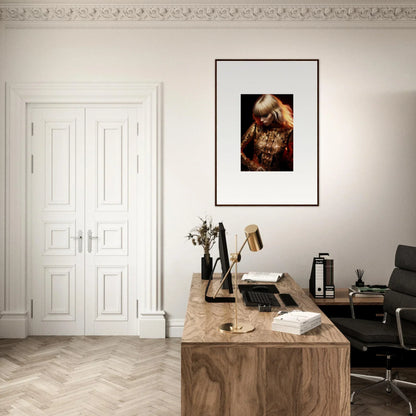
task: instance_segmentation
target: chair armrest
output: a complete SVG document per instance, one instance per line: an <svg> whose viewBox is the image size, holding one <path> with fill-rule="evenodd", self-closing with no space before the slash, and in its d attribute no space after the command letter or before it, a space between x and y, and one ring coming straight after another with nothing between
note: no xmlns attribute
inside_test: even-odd
<svg viewBox="0 0 416 416"><path fill-rule="evenodd" d="M364 295L367 296L385 296L385 292L365 292L365 293L357 291L350 291L348 295L349 297L349 301L351 313L351 317L356 320L355 315L354 304L353 300L354 296L361 294L360 295L366 294Z"/></svg>
<svg viewBox="0 0 416 416"><path fill-rule="evenodd" d="M416 347L412 347L406 346L404 342L403 331L401 321L400 313L403 311L416 311L416 308L404 307L400 308L397 308L395 312L399 338L401 346L405 349L408 350L416 350Z"/></svg>

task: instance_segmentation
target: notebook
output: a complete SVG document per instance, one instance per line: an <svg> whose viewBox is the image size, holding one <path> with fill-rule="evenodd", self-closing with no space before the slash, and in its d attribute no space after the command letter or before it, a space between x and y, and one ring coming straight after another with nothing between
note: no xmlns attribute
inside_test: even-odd
<svg viewBox="0 0 416 416"><path fill-rule="evenodd" d="M243 281L262 282L270 282L274 283L279 281L283 276L283 273L269 272L250 272L245 274L244 274L242 278Z"/></svg>

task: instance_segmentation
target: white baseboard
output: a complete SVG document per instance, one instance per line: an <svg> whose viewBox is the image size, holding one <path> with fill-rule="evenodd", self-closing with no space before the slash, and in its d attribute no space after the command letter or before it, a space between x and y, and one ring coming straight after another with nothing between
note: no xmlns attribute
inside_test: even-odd
<svg viewBox="0 0 416 416"><path fill-rule="evenodd" d="M0 319L0 338L26 338L28 335L28 318L27 313L2 312Z"/></svg>
<svg viewBox="0 0 416 416"><path fill-rule="evenodd" d="M165 338L166 336L170 338L181 338L183 333L184 325L184 319L170 319L166 325L165 315L163 311L161 312L153 312L140 314L140 338ZM3 312L0 319L0 338L26 338L28 335L28 318L26 313L17 313Z"/></svg>
<svg viewBox="0 0 416 416"><path fill-rule="evenodd" d="M152 311L150 312L144 312L140 314L140 338L166 338L166 326L165 311Z"/></svg>
<svg viewBox="0 0 416 416"><path fill-rule="evenodd" d="M183 334L184 326L184 319L172 319L168 321L168 327L167 336L170 338L174 337L178 337L181 338Z"/></svg>

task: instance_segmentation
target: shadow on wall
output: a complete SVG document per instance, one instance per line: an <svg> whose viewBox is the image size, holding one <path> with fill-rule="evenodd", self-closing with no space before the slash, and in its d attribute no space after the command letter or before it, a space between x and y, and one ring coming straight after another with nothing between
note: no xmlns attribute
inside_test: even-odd
<svg viewBox="0 0 416 416"><path fill-rule="evenodd" d="M412 204L413 210L416 205L416 197L411 190L416 188L416 164L415 160L416 150L416 92L405 91L394 93L383 93L367 94L357 97L350 113L349 123L354 123L356 127L352 130L358 137L351 138L350 145L354 147L349 156L353 159L350 163L355 164L357 185L361 192L367 189L372 197L376 197L380 203L390 204L396 199L405 203ZM357 160L361 165L357 164Z"/></svg>
<svg viewBox="0 0 416 416"><path fill-rule="evenodd" d="M386 251L386 244L392 247L402 244L416 245L416 195L413 191L416 187L416 91L405 91L401 92L389 92L369 94L362 100L358 100L362 119L358 120L359 147L368 157L360 157L361 162L369 161L362 181L368 181L370 195L373 201L366 200L365 195L362 200L372 204L373 208L369 222L383 229L386 238L384 242L374 242L376 246L381 245ZM413 236L410 242L408 236ZM366 190L365 186L360 190Z"/></svg>

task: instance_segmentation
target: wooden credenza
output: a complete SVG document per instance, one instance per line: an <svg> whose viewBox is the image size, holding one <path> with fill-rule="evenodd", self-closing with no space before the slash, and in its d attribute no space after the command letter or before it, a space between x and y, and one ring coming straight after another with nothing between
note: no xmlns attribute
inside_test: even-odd
<svg viewBox="0 0 416 416"><path fill-rule="evenodd" d="M310 297L319 308L329 317L351 317L351 311L348 293L349 293L349 289L345 288L336 288L335 293L335 298L315 298L309 293L309 289L304 289L305 294ZM357 318L371 320L382 320L384 315L383 311L384 295L367 295L363 294L353 298L355 314Z"/></svg>
<svg viewBox="0 0 416 416"><path fill-rule="evenodd" d="M233 322L234 303L206 303L204 297L207 281L202 281L199 274L194 274L192 281L181 347L181 395L182 416L343 416L350 416L350 346L348 341L323 313L322 325L303 335L295 335L272 331L271 323L279 308L272 312L260 312L255 308L249 308L244 305L240 293L238 314L240 321L250 322L256 330L246 334L223 334L218 329L222 323ZM315 304L294 281L288 274L276 285L281 293L290 293L303 310L321 312ZM217 287L220 281L214 280L212 289Z"/></svg>

